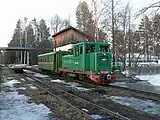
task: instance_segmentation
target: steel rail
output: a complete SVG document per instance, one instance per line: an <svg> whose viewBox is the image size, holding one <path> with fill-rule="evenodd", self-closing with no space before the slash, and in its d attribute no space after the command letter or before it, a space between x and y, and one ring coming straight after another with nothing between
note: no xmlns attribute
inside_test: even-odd
<svg viewBox="0 0 160 120"><path fill-rule="evenodd" d="M119 114L120 113L114 112L112 111L107 109L92 102L84 99L80 97L70 93L64 90L60 89L54 87L54 89L58 89L57 90L67 94L76 98L78 98L78 99L83 101L87 103L97 107L98 108L99 108L108 113L108 114L113 116L118 119L123 120L131 120L131 119ZM51 86L49 85L48 84L43 82L40 80L36 78L34 78L30 76L27 75L27 77L31 78L32 79L42 83L43 84L47 85L49 87Z"/></svg>
<svg viewBox="0 0 160 120"><path fill-rule="evenodd" d="M63 103L67 104L68 106L71 106L73 108L78 111L77 111L82 113L82 116L84 116L85 117L85 115L87 120L94 120L94 118L91 117L91 116L82 110L76 107L77 107L65 101L65 100L62 99L63 99L52 93L52 92L49 91L48 89L44 88L36 83L35 83L35 81L30 80L30 82L31 82L39 88L47 92L48 93L52 96L63 102ZM21 75L21 77L23 77L25 79L29 80L29 79L33 79L33 78L29 77L29 76L27 76L28 78L25 77ZM37 80L36 81L41 82L42 83L41 81ZM45 83L43 83L44 85ZM29 78L29 79L28 79ZM35 80L35 79L34 79ZM85 120L85 119L84 120Z"/></svg>

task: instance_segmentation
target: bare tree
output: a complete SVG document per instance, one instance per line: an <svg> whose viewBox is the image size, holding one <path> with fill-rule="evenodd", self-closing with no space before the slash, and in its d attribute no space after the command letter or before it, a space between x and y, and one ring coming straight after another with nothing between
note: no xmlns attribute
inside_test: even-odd
<svg viewBox="0 0 160 120"><path fill-rule="evenodd" d="M156 2L151 4L139 10L137 14L136 13L136 18L143 14L150 9L153 9L153 12L151 13L157 13L160 9L160 1L158 1Z"/></svg>
<svg viewBox="0 0 160 120"><path fill-rule="evenodd" d="M95 31L95 38L98 42L99 40L99 30L102 30L103 28L102 24L101 26L100 23L103 21L101 21L106 13L110 12L108 11L110 3L111 3L110 0L104 0L106 1L100 0L92 0L91 3L92 9L94 16Z"/></svg>
<svg viewBox="0 0 160 120"><path fill-rule="evenodd" d="M64 28L69 26L70 24L70 16L68 19L64 19L64 20L58 15L57 14L52 18L51 18L50 22L49 20L51 31L52 33L56 33Z"/></svg>

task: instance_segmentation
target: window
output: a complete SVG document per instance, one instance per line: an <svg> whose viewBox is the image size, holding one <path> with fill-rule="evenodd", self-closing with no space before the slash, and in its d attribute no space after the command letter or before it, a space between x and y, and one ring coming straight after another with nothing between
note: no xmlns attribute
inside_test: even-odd
<svg viewBox="0 0 160 120"><path fill-rule="evenodd" d="M86 53L95 52L95 45L88 44L86 47Z"/></svg>
<svg viewBox="0 0 160 120"><path fill-rule="evenodd" d="M83 52L83 46L80 46L80 54L84 53Z"/></svg>
<svg viewBox="0 0 160 120"><path fill-rule="evenodd" d="M74 52L75 56L78 56L79 54L79 47L77 46L74 47Z"/></svg>
<svg viewBox="0 0 160 120"><path fill-rule="evenodd" d="M104 45L100 45L100 51L103 52L108 52L108 46Z"/></svg>

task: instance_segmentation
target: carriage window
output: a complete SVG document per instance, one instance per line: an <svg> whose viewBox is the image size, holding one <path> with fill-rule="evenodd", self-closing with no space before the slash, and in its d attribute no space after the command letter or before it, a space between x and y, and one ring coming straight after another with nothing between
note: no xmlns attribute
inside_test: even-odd
<svg viewBox="0 0 160 120"><path fill-rule="evenodd" d="M95 45L87 45L86 48L86 53L95 52Z"/></svg>
<svg viewBox="0 0 160 120"><path fill-rule="evenodd" d="M84 53L83 52L83 46L80 46L80 54Z"/></svg>
<svg viewBox="0 0 160 120"><path fill-rule="evenodd" d="M103 52L108 52L108 46L102 45L100 45L100 51Z"/></svg>

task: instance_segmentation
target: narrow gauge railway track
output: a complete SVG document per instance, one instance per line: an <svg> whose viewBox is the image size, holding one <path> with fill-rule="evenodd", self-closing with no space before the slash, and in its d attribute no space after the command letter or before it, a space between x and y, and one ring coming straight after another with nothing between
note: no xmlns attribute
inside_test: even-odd
<svg viewBox="0 0 160 120"><path fill-rule="evenodd" d="M124 90L127 91L125 90L138 94L140 94L140 97L142 97L153 100L158 101L160 101L160 94L158 93L146 91L132 88L119 86L115 85L109 85L107 86L112 88Z"/></svg>
<svg viewBox="0 0 160 120"><path fill-rule="evenodd" d="M160 102L160 94L158 93L146 91L137 89L129 88L130 87L126 87L114 85L107 84L109 85L102 85L104 86L100 85L95 85L88 82L87 83L79 80L72 80L79 83L85 85L89 86L94 87L97 89L101 89L98 91L104 91L102 90L107 91L110 89L113 90L117 90L117 91L119 90L120 91L133 93L131 94L134 95L134 96L146 99L148 99Z"/></svg>
<svg viewBox="0 0 160 120"><path fill-rule="evenodd" d="M108 91L108 89L120 90L121 91L128 92L128 91L132 93L132 95L136 96L134 97L139 97L144 99L148 99L160 102L160 94L158 93L146 91L137 89L129 88L130 87L125 87L114 85L110 85L110 84L105 86L99 85L95 85L88 82L85 82L78 80L73 79L71 80L82 84L85 85L93 87L100 89L102 89L99 91ZM60 78L65 80L65 78L63 77ZM39 72L41 73L40 70Z"/></svg>
<svg viewBox="0 0 160 120"><path fill-rule="evenodd" d="M113 120L131 120L131 119L117 113L102 107L91 102L80 97L70 93L61 89L60 89L53 87L37 78L32 77L34 76L26 75L26 74L21 77L25 77L25 79L27 79L26 76L27 77L35 81L30 81L34 84L40 88L42 88L43 85L43 89L46 91L51 95L55 97L57 97L64 102L74 108L78 111L83 113L84 114L82 115L87 117L87 120L93 119L90 115L82 110L84 108L88 110L94 112L92 113L97 113L98 111L98 115L99 114L105 118L111 118Z"/></svg>

